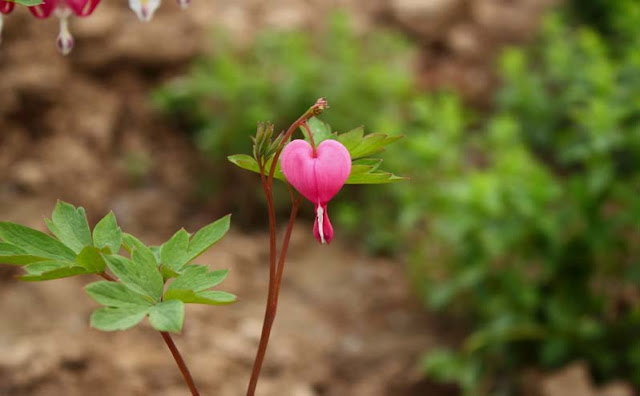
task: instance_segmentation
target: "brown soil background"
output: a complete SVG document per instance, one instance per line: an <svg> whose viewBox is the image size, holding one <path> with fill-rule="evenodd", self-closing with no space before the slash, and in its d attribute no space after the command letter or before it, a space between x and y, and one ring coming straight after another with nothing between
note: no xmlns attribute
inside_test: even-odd
<svg viewBox="0 0 640 396"><path fill-rule="evenodd" d="M0 219L44 229L42 218L49 215L57 198L86 207L92 223L112 208L125 231L138 234L148 243L161 243L182 225L192 231L230 210L213 196L204 200L195 193L197 180L208 167L183 131L177 130L152 109L148 101L149 89L187 70L190 61L216 46L209 32L216 25L230 30L239 45L247 44L259 29L322 29L324 16L336 8L348 9L362 34L381 25L396 27L411 36L422 49L416 64L416 83L426 88L454 86L470 101L482 105L495 82L491 72L493 57L504 44L525 42L535 29L539 16L553 0L391 0L327 1L313 0L243 1L196 0L186 13L167 0L150 24L139 23L123 2L103 1L91 18L71 21L77 47L68 58L56 54L57 21L36 21L21 7L6 19L0 56ZM453 342L459 330L426 314L412 294L400 262L368 257L339 240L327 248L315 243L308 223L296 227L282 289L281 301L258 391L263 396L363 395L455 395L455 389L425 382L416 364L420 355L434 345ZM82 278L31 284L16 282L14 268L0 267L0 396L96 395L187 395L187 390L159 335L146 324L126 332L105 333L89 328L88 317L96 305L85 294L82 286L96 279ZM249 235L235 230L198 261L216 268L230 268L230 276L221 288L241 296L239 302L227 307L188 306L183 334L175 337L203 395L236 396L245 391L259 337L267 286L267 237L261 230ZM577 368L577 383L585 385L580 396L592 394L583 369ZM560 374L561 392L539 394L570 396Z"/></svg>

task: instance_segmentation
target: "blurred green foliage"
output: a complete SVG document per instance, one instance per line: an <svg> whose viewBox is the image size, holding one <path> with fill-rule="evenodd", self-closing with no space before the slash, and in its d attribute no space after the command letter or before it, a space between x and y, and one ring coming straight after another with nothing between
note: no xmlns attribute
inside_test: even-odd
<svg viewBox="0 0 640 396"><path fill-rule="evenodd" d="M409 274L420 297L428 307L462 319L470 334L457 349L438 350L426 355L422 365L432 378L460 384L467 394L515 395L516 370L530 364L552 369L577 358L586 359L598 379L627 378L640 385L640 107L640 53L637 49L640 9L630 0L622 0L604 36L592 28L569 29L565 17L553 16L545 22L538 44L529 49L509 49L499 61L503 83L490 114L480 114L465 106L454 94L425 94L414 88L410 47L396 35L381 32L364 38L354 33L343 16L338 16L325 34L316 40L309 33L266 33L253 46L239 50L222 43L213 55L198 62L187 76L158 90L155 95L156 104L193 132L200 147L220 162L230 153L250 153L249 137L258 121L270 120L283 129L321 95L327 97L332 108L322 118L342 133L361 123L374 131L408 135L383 156L389 170L411 177L411 181L373 190L363 186L345 188L332 210L342 232L347 229L371 250L407 256Z"/></svg>
<svg viewBox="0 0 640 396"><path fill-rule="evenodd" d="M230 154L250 154L251 146L248 136L254 134L258 121L269 121L284 130L319 97L329 97L330 110L322 118L339 132L346 132L366 121L370 125L380 125L389 113L395 115L412 85L412 74L406 68L409 53L407 45L400 35L387 32L375 33L363 40L351 29L345 14L338 14L333 19L329 28L317 39L309 32L268 31L259 36L254 44L247 48L238 48L221 34L217 35L215 51L213 55L200 60L187 75L156 91L153 98L156 105L175 120L194 132L197 145L216 159L223 160Z"/></svg>
<svg viewBox="0 0 640 396"><path fill-rule="evenodd" d="M473 330L458 350L440 350L425 357L424 366L434 377L460 383L471 396L484 386L484 394L515 394L515 369L534 364L552 369L579 358L587 361L599 381L623 376L640 386L640 128L640 60L636 46L613 49L597 33L587 28L571 29L557 16L546 19L539 43L530 50L512 49L505 52L500 62L503 85L497 96L494 114L474 124L457 104L454 117L445 104L452 99L441 99L431 104L431 118L447 121L453 128L436 127L428 134L448 141L432 158L426 173L434 178L423 191L427 204L428 234L412 259L413 278L430 308L464 316ZM501 379L487 387L486 377Z"/></svg>

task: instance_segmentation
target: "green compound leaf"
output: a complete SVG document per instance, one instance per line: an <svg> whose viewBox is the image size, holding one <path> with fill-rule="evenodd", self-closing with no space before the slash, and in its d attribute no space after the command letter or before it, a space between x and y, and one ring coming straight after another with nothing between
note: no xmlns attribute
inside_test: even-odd
<svg viewBox="0 0 640 396"><path fill-rule="evenodd" d="M104 331L126 330L136 325L143 320L150 308L147 306L141 306L115 307L105 307L95 310L91 316L90 321L92 327Z"/></svg>
<svg viewBox="0 0 640 396"><path fill-rule="evenodd" d="M312 134L316 145L320 144L324 140L335 138L335 134L332 133L330 125L321 121L318 117L314 117L306 121ZM307 141L309 141L308 134L305 127L300 127L301 132Z"/></svg>
<svg viewBox="0 0 640 396"><path fill-rule="evenodd" d="M218 270L210 272L209 271L208 267L199 265L191 265L184 268L183 273L171 282L167 290L192 290L196 292L208 289L221 283L228 276L228 270Z"/></svg>
<svg viewBox="0 0 640 396"><path fill-rule="evenodd" d="M230 162L243 169L251 171L256 173L260 173L258 164L256 160L252 157L248 155L242 154L238 154L236 155L232 155L227 157ZM274 178L279 180L286 181L280 167L279 161L274 172ZM265 173L268 173L270 166L271 161L270 159L265 167Z"/></svg>
<svg viewBox="0 0 640 396"><path fill-rule="evenodd" d="M91 246L93 242L86 215L84 208L80 207L76 208L72 205L59 200L52 214L52 220L44 219L48 227L53 234L64 244L70 248L78 254L85 246Z"/></svg>
<svg viewBox="0 0 640 396"><path fill-rule="evenodd" d="M88 273L100 273L105 271L106 265L105 261L99 249L95 247L91 246L87 246L80 252L76 258L77 265L86 269Z"/></svg>
<svg viewBox="0 0 640 396"><path fill-rule="evenodd" d="M119 252L122 241L122 232L117 223L116 218L113 212L109 212L105 217L98 222L94 228L93 233L94 246L101 248L108 248L110 254L116 254Z"/></svg>
<svg viewBox="0 0 640 396"><path fill-rule="evenodd" d="M188 257L189 241L190 235L186 230L182 229L177 232L161 247L160 254L162 264L174 273L179 272L182 267L188 262L189 256Z"/></svg>
<svg viewBox="0 0 640 396"><path fill-rule="evenodd" d="M30 255L27 251L16 246L12 245L8 243L4 243L0 242L0 263L5 264L19 265L23 265L41 261L50 260L47 258Z"/></svg>
<svg viewBox="0 0 640 396"><path fill-rule="evenodd" d="M108 267L122 282L133 291L148 297L155 302L159 302L162 295L164 282L152 253L148 250L140 249L134 250L132 260L120 256L110 255L104 257Z"/></svg>
<svg viewBox="0 0 640 396"><path fill-rule="evenodd" d="M0 239L23 250L31 256L40 257L56 260L74 260L76 256L75 252L57 240L39 231L17 224L9 222L0 222Z"/></svg>
<svg viewBox="0 0 640 396"><path fill-rule="evenodd" d="M202 291L196 292L192 290L181 290L173 289L166 292L164 298L166 300L179 300L185 303L192 303L214 305L224 305L232 303L236 301L237 297L233 294L221 291Z"/></svg>
<svg viewBox="0 0 640 396"><path fill-rule="evenodd" d="M92 299L98 303L110 307L129 307L134 306L151 307L153 304L142 295L133 291L122 283L106 281L99 281L86 286L85 289Z"/></svg>
<svg viewBox="0 0 640 396"><path fill-rule="evenodd" d="M25 281L43 281L64 278L79 275L87 274L88 272L84 268L76 266L72 261L42 261L26 265L25 268L27 275L20 277L20 280Z"/></svg>
<svg viewBox="0 0 640 396"><path fill-rule="evenodd" d="M187 262L194 260L222 238L228 231L230 227L230 221L231 215L229 214L202 228L193 236L189 244L187 255L188 259Z"/></svg>
<svg viewBox="0 0 640 396"><path fill-rule="evenodd" d="M181 331L184 319L184 302L177 300L170 300L168 301L164 301L152 307L149 311L149 320L153 328L160 331L165 331L177 333Z"/></svg>
<svg viewBox="0 0 640 396"><path fill-rule="evenodd" d="M122 243L125 248L130 255L133 251L137 249L149 249L146 245L139 240L139 239L132 235L127 233L124 233L122 237Z"/></svg>
<svg viewBox="0 0 640 396"><path fill-rule="evenodd" d="M364 135L364 127L358 127L348 132L338 135L337 136L337 140L343 144L350 153L352 160L373 155L378 153L384 151L385 146L389 145L402 138L404 136L391 136L379 133L375 133Z"/></svg>

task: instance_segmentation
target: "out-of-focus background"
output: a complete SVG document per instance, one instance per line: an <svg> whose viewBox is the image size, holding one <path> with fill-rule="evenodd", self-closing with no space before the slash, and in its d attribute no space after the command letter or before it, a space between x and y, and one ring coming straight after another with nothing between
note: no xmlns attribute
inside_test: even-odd
<svg viewBox="0 0 640 396"><path fill-rule="evenodd" d="M173 1L166 0L151 23L139 23L123 1L103 1L90 18L71 20L77 48L66 58L56 54L57 21L35 21L22 6L6 18L0 57L0 219L43 229L57 198L85 207L92 223L113 209L123 229L150 243L161 243L183 225L190 231L233 211L232 232L199 261L212 267L232 269L224 289L239 295L240 302L226 307L188 307L184 332L176 339L204 395L233 396L244 394L259 336L268 279L265 208L256 175L232 167L225 156L248 152L257 121L271 121L283 129L320 96L326 96L332 108L321 117L340 133L363 124L367 130L407 136L383 154L386 168L412 181L379 187L346 187L331 206L337 240L328 247L318 245L312 237L308 206L295 231L279 309L258 393L267 396L362 395L633 396L640 383L640 3L634 0L278 0L196 1L183 13ZM146 324L128 332L104 333L88 328L88 317L95 306L81 288L93 278L62 280L33 284L17 282L15 267L0 267L0 395L185 395L186 389L159 335Z"/></svg>

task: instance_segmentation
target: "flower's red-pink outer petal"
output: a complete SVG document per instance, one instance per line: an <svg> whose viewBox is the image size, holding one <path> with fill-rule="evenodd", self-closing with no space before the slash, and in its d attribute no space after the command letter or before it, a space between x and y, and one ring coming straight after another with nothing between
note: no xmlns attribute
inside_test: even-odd
<svg viewBox="0 0 640 396"><path fill-rule="evenodd" d="M347 149L339 142L335 140L324 140L317 148L317 156L315 166L315 173L317 185L318 197L319 201L315 202L325 205L338 193L345 183L349 176L351 169L351 158Z"/></svg>
<svg viewBox="0 0 640 396"><path fill-rule="evenodd" d="M39 5L28 7L30 12L37 18L48 18L52 14L55 7L59 0L43 0L43 3Z"/></svg>
<svg viewBox="0 0 640 396"><path fill-rule="evenodd" d="M1 0L0 1L0 13L7 14L11 13L13 11L15 4L14 2L9 2Z"/></svg>
<svg viewBox="0 0 640 396"><path fill-rule="evenodd" d="M82 17L85 17L91 15L97 6L100 2L100 0L66 0L67 5L71 8L75 15Z"/></svg>
<svg viewBox="0 0 640 396"><path fill-rule="evenodd" d="M290 142L284 149L280 158L282 170L288 182L307 199L314 203L318 203L318 197L317 184L315 174L315 159L313 156L313 150L310 144L304 140L297 139Z"/></svg>
<svg viewBox="0 0 640 396"><path fill-rule="evenodd" d="M334 235L334 231L329 218L326 205L323 205L323 226L324 238L327 244L331 243ZM315 238L318 242L322 243L322 239L319 232L319 223L317 217L314 222L313 233ZM317 213L317 204L315 213Z"/></svg>

